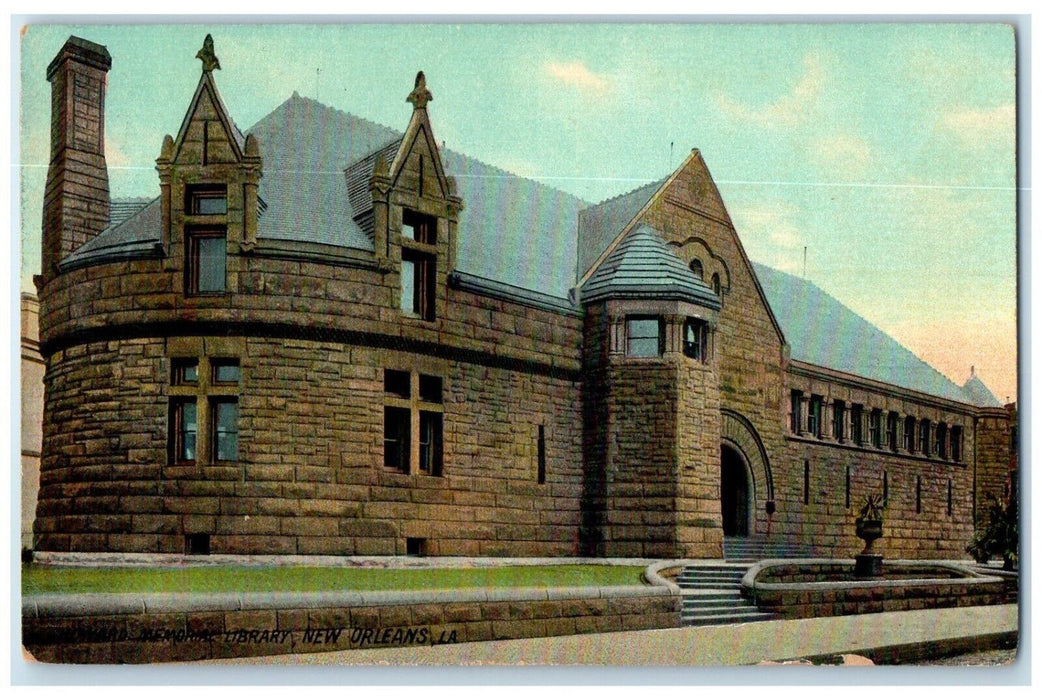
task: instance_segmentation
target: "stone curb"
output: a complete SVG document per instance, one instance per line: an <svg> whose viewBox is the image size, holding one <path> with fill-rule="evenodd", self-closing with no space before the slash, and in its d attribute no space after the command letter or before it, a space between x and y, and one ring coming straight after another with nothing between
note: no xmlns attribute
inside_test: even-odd
<svg viewBox="0 0 1042 700"><path fill-rule="evenodd" d="M763 569L776 566L825 563L848 565L852 571L855 564L855 559L835 559L805 558L803 559L770 559L757 562L750 567L743 577L741 583L741 591L839 590L884 587L943 585L956 585L968 583L991 583L1002 582L1003 578L978 573L967 565L944 560L887 560L894 565L910 565L943 567L964 574L963 578L907 578L892 580L881 580L787 583L773 583L755 582L756 577Z"/></svg>
<svg viewBox="0 0 1042 700"><path fill-rule="evenodd" d="M305 566L407 569L456 568L480 568L510 566L587 565L621 566L648 566L658 560L643 558L543 557L426 557L404 556L342 556L320 555L239 555L215 554L203 556L195 555L94 552L56 552L38 551L33 554L34 563L42 565L95 567L118 566L122 567L177 566L213 567L218 566Z"/></svg>
<svg viewBox="0 0 1042 700"><path fill-rule="evenodd" d="M624 598L674 596L674 591L668 586L639 586L544 588L485 588L421 591L334 591L308 592L169 594L40 594L24 596L22 602L23 618L59 618L64 617L154 613L301 609L459 603L545 601L583 598Z"/></svg>

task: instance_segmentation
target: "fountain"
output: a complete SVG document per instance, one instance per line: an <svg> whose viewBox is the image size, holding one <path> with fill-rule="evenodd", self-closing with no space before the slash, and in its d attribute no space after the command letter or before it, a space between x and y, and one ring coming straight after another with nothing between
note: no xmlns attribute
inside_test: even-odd
<svg viewBox="0 0 1042 700"><path fill-rule="evenodd" d="M874 495L868 495L856 521L856 533L859 538L865 541L865 547L855 558L854 577L860 579L868 579L881 577L883 570L883 557L873 549L874 542L883 536L882 503L881 497Z"/></svg>

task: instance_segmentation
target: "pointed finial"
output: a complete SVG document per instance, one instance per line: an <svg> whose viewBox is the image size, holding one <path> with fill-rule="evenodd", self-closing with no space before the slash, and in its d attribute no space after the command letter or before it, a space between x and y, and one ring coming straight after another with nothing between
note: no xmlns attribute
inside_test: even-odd
<svg viewBox="0 0 1042 700"><path fill-rule="evenodd" d="M425 109L428 102L433 99L432 95L427 88L424 73L421 71L417 73L414 89L407 98L407 102L413 103L415 109Z"/></svg>
<svg viewBox="0 0 1042 700"><path fill-rule="evenodd" d="M216 69L220 70L220 63L214 51L214 46L212 36L208 33L204 40L203 47L195 56L202 61L202 68L204 73L211 72Z"/></svg>

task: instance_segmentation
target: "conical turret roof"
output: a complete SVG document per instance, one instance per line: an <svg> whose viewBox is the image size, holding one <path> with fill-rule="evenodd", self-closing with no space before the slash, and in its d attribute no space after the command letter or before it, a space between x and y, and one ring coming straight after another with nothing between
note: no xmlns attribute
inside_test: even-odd
<svg viewBox="0 0 1042 700"><path fill-rule="evenodd" d="M670 299L687 301L714 309L719 309L721 304L717 295L685 265L681 259L667 247L662 238L655 230L646 225L642 225L627 236L599 267L582 288L581 299L584 304L609 298Z"/></svg>

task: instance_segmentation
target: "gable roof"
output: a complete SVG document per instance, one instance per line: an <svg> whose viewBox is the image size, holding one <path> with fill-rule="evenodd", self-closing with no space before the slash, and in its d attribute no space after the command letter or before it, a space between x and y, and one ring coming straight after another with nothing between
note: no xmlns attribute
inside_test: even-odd
<svg viewBox="0 0 1042 700"><path fill-rule="evenodd" d="M628 234L585 283L581 290L581 300L584 304L607 298L678 299L718 310L721 304L716 294L688 268L657 232L649 226L642 225Z"/></svg>
<svg viewBox="0 0 1042 700"><path fill-rule="evenodd" d="M976 403L957 385L874 325L858 315L811 282L757 263L753 263L756 274L790 345L792 359L964 403Z"/></svg>
<svg viewBox="0 0 1042 700"><path fill-rule="evenodd" d="M578 229L578 265L576 270L577 278L581 278L590 268L615 238L636 216L665 183L667 179L662 179L641 186L631 191L603 201L579 212Z"/></svg>

